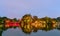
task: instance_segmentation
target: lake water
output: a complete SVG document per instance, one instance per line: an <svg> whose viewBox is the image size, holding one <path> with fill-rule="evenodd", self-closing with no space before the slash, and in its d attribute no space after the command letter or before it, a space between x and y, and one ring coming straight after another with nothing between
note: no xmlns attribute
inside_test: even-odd
<svg viewBox="0 0 60 36"><path fill-rule="evenodd" d="M15 28L11 28L9 29L5 30L7 31L3 31L2 36L60 36L60 30L54 29L49 31L45 31L39 30L35 33L33 32L30 34L29 35L24 33L23 31L22 33L22 30L18 28L14 29Z"/></svg>

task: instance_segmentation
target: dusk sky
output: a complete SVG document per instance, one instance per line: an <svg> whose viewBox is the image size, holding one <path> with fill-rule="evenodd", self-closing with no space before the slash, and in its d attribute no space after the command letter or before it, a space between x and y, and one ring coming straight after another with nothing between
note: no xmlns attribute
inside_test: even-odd
<svg viewBox="0 0 60 36"><path fill-rule="evenodd" d="M8 18L21 18L22 16L26 14L31 14L31 15L35 15L39 17L45 17L46 16L54 18L60 16L60 0L0 0L0 16L4 17L3 16L9 17ZM22 33L19 33L19 31L15 32L17 30L13 31L14 33L12 34L12 32L11 31L8 31L4 33L3 36L9 36L10 35L10 36L19 36L19 35L23 35L24 36ZM18 35L16 35L17 33L19 33ZM42 35L46 33L40 34ZM13 34L15 34L13 35ZM39 33L38 33L39 34ZM47 34L46 35L47 35Z"/></svg>
<svg viewBox="0 0 60 36"><path fill-rule="evenodd" d="M11 18L21 18L23 15L28 14L35 15L39 17L44 17L45 16L52 17L56 17L60 16L60 0L0 0L0 16L5 16Z"/></svg>

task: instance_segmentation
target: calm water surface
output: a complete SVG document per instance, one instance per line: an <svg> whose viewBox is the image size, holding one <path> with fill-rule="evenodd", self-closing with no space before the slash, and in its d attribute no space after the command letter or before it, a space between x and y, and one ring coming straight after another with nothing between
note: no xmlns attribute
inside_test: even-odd
<svg viewBox="0 0 60 36"><path fill-rule="evenodd" d="M39 30L35 33L33 32L29 35L24 33L23 31L22 33L22 30L18 28L14 29L13 28L9 29L3 32L2 35L3 36L60 36L60 30L54 29L50 31L45 31Z"/></svg>

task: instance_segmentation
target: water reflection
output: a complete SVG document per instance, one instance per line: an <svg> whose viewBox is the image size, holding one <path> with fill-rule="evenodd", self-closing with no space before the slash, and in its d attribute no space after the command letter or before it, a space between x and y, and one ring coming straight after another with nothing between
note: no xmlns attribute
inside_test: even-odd
<svg viewBox="0 0 60 36"><path fill-rule="evenodd" d="M21 31L27 35L27 34L31 35L32 33L36 33L40 31L38 30L47 31L43 33L45 33L52 30L56 29L60 30L60 19L59 21L60 18L55 19L57 18L52 18L48 17L38 18L37 16L33 16L29 14L24 15L21 19L22 20L17 20L16 18L12 19L5 17L0 17L0 36L2 36L2 34L3 32L8 30L9 29L13 28L13 30L15 30L17 26L20 30ZM42 33L41 31L40 33ZM22 35L23 35L23 34L22 33Z"/></svg>
<svg viewBox="0 0 60 36"><path fill-rule="evenodd" d="M2 36L60 36L60 31L56 29L51 30L46 32L47 31L41 30L37 30L37 32L31 32L31 34L27 34L23 33L21 29L17 28L16 29L10 28L12 29L9 29L3 32Z"/></svg>
<svg viewBox="0 0 60 36"><path fill-rule="evenodd" d="M31 35L32 33L37 33L37 32L42 33L42 32L39 32L39 29L40 31L42 30L42 31L46 31L48 33L49 30L52 33L52 31L55 29L55 30L60 30L60 28L58 26L54 28L54 27L52 27L51 25L46 25L46 27L43 28L35 28L34 26L32 28L31 25L29 25L27 24L27 25L24 25L24 27L20 28L19 27L16 27L16 28L4 28L4 27L0 28L0 36L2 36L2 33L4 33L4 31L7 31L7 33L9 33L7 30L12 29L13 31L9 32L13 34L12 32L14 31L16 33L15 31L20 31L21 33L18 33L19 34L23 35L23 33L25 33L26 35ZM16 30L16 29L18 29ZM22 33L22 32L24 32ZM14 30L15 30L15 31ZM21 33L22 33L22 34ZM16 35L17 36L17 35Z"/></svg>

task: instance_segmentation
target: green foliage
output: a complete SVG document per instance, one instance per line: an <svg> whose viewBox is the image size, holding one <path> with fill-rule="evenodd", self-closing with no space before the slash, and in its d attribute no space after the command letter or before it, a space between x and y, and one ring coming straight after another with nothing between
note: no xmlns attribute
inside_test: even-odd
<svg viewBox="0 0 60 36"><path fill-rule="evenodd" d="M57 21L60 21L60 17L57 17Z"/></svg>
<svg viewBox="0 0 60 36"><path fill-rule="evenodd" d="M48 16L41 18L36 17L38 16L33 16L33 18L30 14L26 14L20 19L22 20L21 23L21 27L24 33L30 34L32 30L32 28L34 28L33 31L33 32L37 32L39 30L33 27L30 25L31 23L36 21L37 20L42 20L46 22L46 24L45 22L46 27L40 29L43 30L47 31L52 30L53 26L52 28L52 21L56 21L56 22L60 21L60 17L54 18L46 17ZM5 19L12 20L16 22L19 21L15 18L11 19L6 17L0 17L0 30L6 30L6 29L3 24L5 23L5 21L4 23ZM14 28L16 28L15 26ZM2 25L4 26L1 26ZM1 32L0 31L0 33L1 33Z"/></svg>

